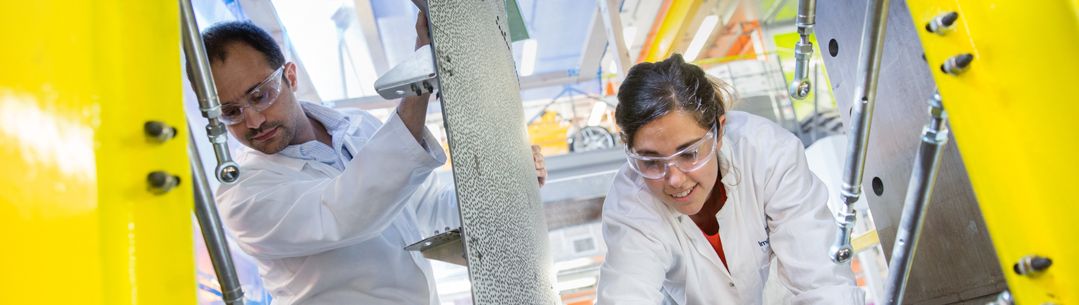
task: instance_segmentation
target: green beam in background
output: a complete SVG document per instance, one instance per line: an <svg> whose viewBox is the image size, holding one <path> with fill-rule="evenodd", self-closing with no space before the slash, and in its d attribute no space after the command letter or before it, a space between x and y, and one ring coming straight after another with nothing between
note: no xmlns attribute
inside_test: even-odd
<svg viewBox="0 0 1079 305"><path fill-rule="evenodd" d="M516 0L505 0L505 4L508 17L508 25L510 33L511 42L521 41L530 38L518 4Z"/></svg>

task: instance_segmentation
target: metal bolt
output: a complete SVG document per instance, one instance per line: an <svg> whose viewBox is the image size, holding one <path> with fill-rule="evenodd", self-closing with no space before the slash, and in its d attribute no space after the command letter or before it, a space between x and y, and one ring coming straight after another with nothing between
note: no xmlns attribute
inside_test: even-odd
<svg viewBox="0 0 1079 305"><path fill-rule="evenodd" d="M846 246L837 250L833 252L832 261L836 263L842 263L847 261L851 259L852 257L853 250L850 246Z"/></svg>
<svg viewBox="0 0 1079 305"><path fill-rule="evenodd" d="M811 89L811 83L807 80L801 80L800 82L796 82L791 84L789 88L789 92L790 96L794 98L799 100L803 99L807 97Z"/></svg>
<svg viewBox="0 0 1079 305"><path fill-rule="evenodd" d="M147 175L147 181L150 192L159 195L167 193L180 184L180 177L163 171L153 171Z"/></svg>
<svg viewBox="0 0 1079 305"><path fill-rule="evenodd" d="M144 125L144 133L151 139L157 142L162 143L167 141L175 137L177 133L177 129L162 122L156 121L147 121Z"/></svg>
<svg viewBox="0 0 1079 305"><path fill-rule="evenodd" d="M939 118L943 116L944 110L942 104L942 100L941 96L939 92L934 92L929 102L930 106L928 107L928 111L931 118Z"/></svg>
<svg viewBox="0 0 1079 305"><path fill-rule="evenodd" d="M1052 260L1045 257L1034 255L1023 256L1017 263L1013 265L1013 271L1020 275L1024 275L1029 276L1043 271L1049 268L1052 264Z"/></svg>
<svg viewBox="0 0 1079 305"><path fill-rule="evenodd" d="M954 12L950 12L943 14L939 15L932 20L926 24L925 29L931 33L942 34L946 33L954 24L958 17L958 13Z"/></svg>
<svg viewBox="0 0 1079 305"><path fill-rule="evenodd" d="M228 161L228 162L217 165L219 166L214 170L218 180L222 182L228 184L233 183L239 178L240 174L240 170L238 164L232 161Z"/></svg>
<svg viewBox="0 0 1079 305"><path fill-rule="evenodd" d="M966 53L953 56L945 61L940 67L941 71L945 73L954 75L958 75L966 71L969 67L974 58L973 54Z"/></svg>

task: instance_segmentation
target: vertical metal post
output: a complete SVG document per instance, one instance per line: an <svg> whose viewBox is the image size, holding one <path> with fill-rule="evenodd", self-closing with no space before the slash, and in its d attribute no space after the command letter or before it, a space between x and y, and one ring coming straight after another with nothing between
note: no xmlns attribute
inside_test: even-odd
<svg viewBox="0 0 1079 305"><path fill-rule="evenodd" d="M819 99L820 94L814 94L813 105L813 115L810 117L813 118L811 122L813 126L812 133L812 138L811 143L815 143L819 138L821 133L819 128L817 128L817 122L814 122L820 120ZM813 80L812 85L819 87L819 63L812 65L813 76Z"/></svg>
<svg viewBox="0 0 1079 305"><path fill-rule="evenodd" d="M947 115L942 106L940 94L935 92L929 102L929 108L930 120L923 130L920 145L917 152L907 192L901 220L898 229L891 259L889 265L889 274L886 290L885 304L893 305L901 303L925 218L925 213L928 208L937 175L944 145L948 142Z"/></svg>
<svg viewBox="0 0 1079 305"><path fill-rule="evenodd" d="M212 76L209 63L194 14L193 8L190 0L180 0L181 26L183 47L191 75L192 83L198 98L200 112L208 121L206 132L214 151L216 160L218 164L215 170L215 176L221 183L234 183L239 177L239 167L231 158L227 144L227 131L224 124L219 120L221 113L220 102Z"/></svg>
<svg viewBox="0 0 1079 305"><path fill-rule="evenodd" d="M860 47L857 75L858 84L850 120L851 124L848 136L848 149L842 178L841 195L844 205L843 210L839 212L838 229L836 239L830 250L830 256L833 262L840 263L848 261L853 255L850 239L856 217L853 205L860 198L867 146L872 120L873 110L875 106L877 85L887 23L889 0L876 0L869 3L862 35L862 43Z"/></svg>
<svg viewBox="0 0 1079 305"><path fill-rule="evenodd" d="M231 158L227 144L227 132L224 125L219 119L221 113L219 100L207 57L190 0L180 0L180 4L183 47L191 75L193 88L197 96L201 113L208 121L206 131L213 148L218 165L215 170L215 176L221 183L234 183L239 177L239 167ZM189 141L188 146L193 175L195 196L195 215L200 225L202 234L217 277L225 304L232 305L243 305L243 295L216 207L204 169L201 158L196 147L194 134L189 126Z"/></svg>
<svg viewBox="0 0 1079 305"><path fill-rule="evenodd" d="M194 136L189 126L189 140L188 147L193 175L195 196L195 215L199 223L204 240L217 278L219 282L223 300L228 305L243 305L243 291L238 279L216 206L200 156L196 148Z"/></svg>
<svg viewBox="0 0 1079 305"><path fill-rule="evenodd" d="M789 88L789 94L791 98L801 100L807 97L812 87L808 77L810 59L813 53L813 46L809 39L815 24L815 20L816 0L799 0L798 11L795 23L800 38L794 47L795 59L795 69L793 78Z"/></svg>
<svg viewBox="0 0 1079 305"><path fill-rule="evenodd" d="M602 18L611 50L615 52L613 57L619 69L618 74L623 76L627 74L632 64L625 40L623 36L622 24L620 14L620 5L621 1L615 0L596 0L599 11ZM601 83L603 78L599 78Z"/></svg>

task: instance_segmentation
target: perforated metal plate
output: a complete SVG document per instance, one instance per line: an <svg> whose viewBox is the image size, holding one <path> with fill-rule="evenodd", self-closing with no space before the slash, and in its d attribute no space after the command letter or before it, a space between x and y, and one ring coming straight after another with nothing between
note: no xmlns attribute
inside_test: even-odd
<svg viewBox="0 0 1079 305"><path fill-rule="evenodd" d="M519 86L509 42L506 12L503 0L428 0L434 55L440 82L441 97L460 209L474 304L555 304L543 210L527 138Z"/></svg>
<svg viewBox="0 0 1079 305"><path fill-rule="evenodd" d="M877 93L877 100L864 173L863 194L869 204L885 253L890 257L921 132L928 119L927 101L935 87L928 65L922 57L922 46L915 31L922 30L924 25L914 25L905 1L893 0L890 7ZM987 299L1004 289L1004 281L968 176L955 144L956 140L951 134L941 160L940 170L914 261L904 301L910 304L947 304ZM822 46L836 45L835 56L826 51L822 55L845 125L850 123L849 109L854 99L859 46L868 2L861 0L831 0L817 2L816 35Z"/></svg>

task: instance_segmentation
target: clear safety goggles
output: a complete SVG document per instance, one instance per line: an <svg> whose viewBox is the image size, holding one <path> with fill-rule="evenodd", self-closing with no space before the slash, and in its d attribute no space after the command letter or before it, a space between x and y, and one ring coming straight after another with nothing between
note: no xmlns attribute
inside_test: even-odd
<svg viewBox="0 0 1079 305"><path fill-rule="evenodd" d="M233 125L241 123L245 117L244 112L246 108L250 108L255 111L260 112L268 108L275 102L281 91L283 66L277 69L268 77L246 93L237 103L221 104L221 121L228 125Z"/></svg>
<svg viewBox="0 0 1079 305"><path fill-rule="evenodd" d="M656 156L642 156L627 148L628 163L632 169L646 179L661 179L667 176L671 166L675 167L684 172L691 172L699 169L706 165L710 160L715 158L714 154L717 141L717 129L715 126L699 140L677 152L669 156L662 157Z"/></svg>

